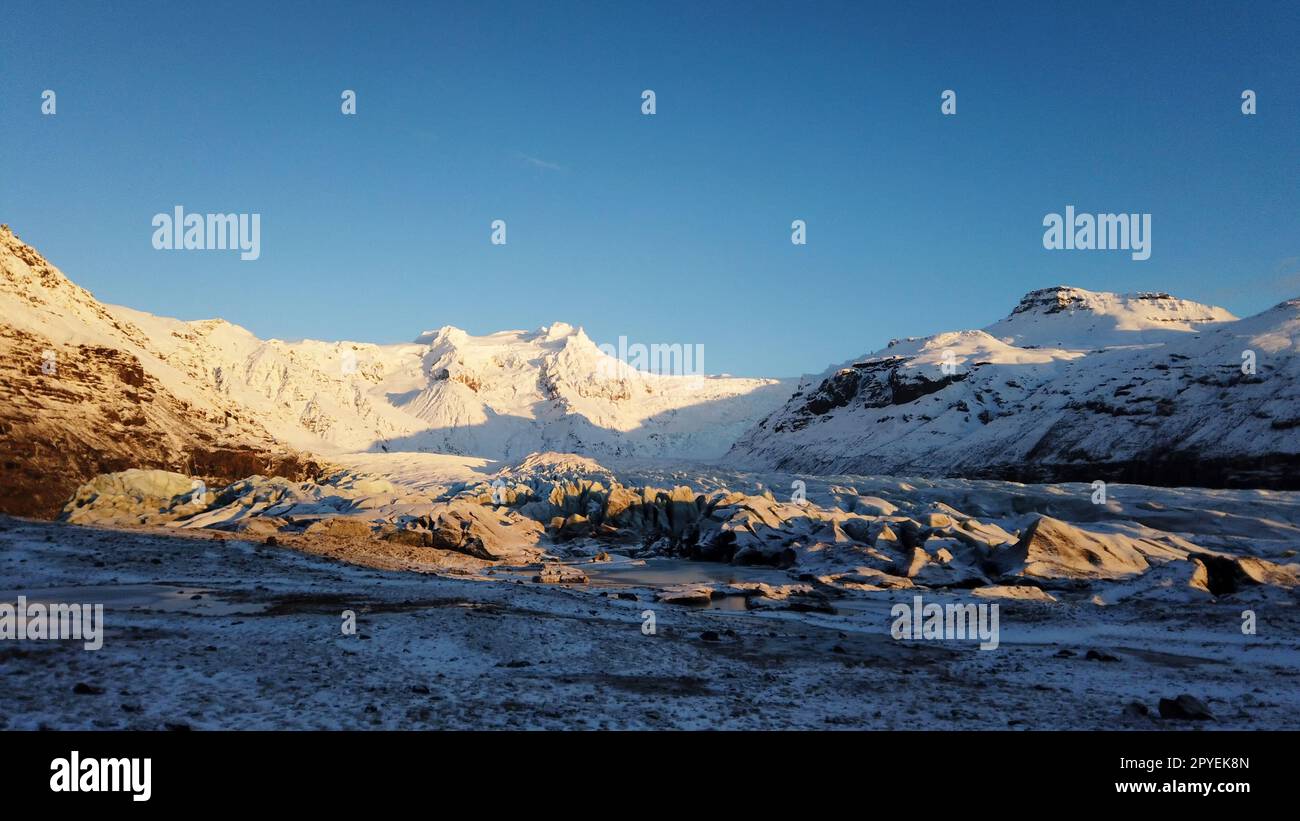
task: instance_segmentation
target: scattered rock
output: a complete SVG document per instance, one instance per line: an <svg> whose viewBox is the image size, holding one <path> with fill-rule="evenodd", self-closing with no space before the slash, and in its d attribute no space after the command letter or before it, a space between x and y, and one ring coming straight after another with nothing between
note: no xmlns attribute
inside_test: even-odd
<svg viewBox="0 0 1300 821"><path fill-rule="evenodd" d="M902 556L895 566L899 574L909 578L914 578L929 563L930 558L926 551L918 547L904 552Z"/></svg>
<svg viewBox="0 0 1300 821"><path fill-rule="evenodd" d="M1158 704L1158 708L1161 718L1183 720L1214 720L1214 717L1205 704L1198 699L1188 694L1182 694L1173 699L1161 698Z"/></svg>
<svg viewBox="0 0 1300 821"><path fill-rule="evenodd" d="M944 528L953 526L953 520L948 514L932 512L924 516L922 522L926 526L932 528Z"/></svg>
<svg viewBox="0 0 1300 821"><path fill-rule="evenodd" d="M682 586L658 591L655 597L657 601L670 604L689 605L707 605L712 601L713 595L712 587Z"/></svg>
<svg viewBox="0 0 1300 821"><path fill-rule="evenodd" d="M582 570L572 566L560 564L545 564L539 573L533 576L533 581L538 583L561 584L586 584L590 579Z"/></svg>
<svg viewBox="0 0 1300 821"><path fill-rule="evenodd" d="M371 523L363 519L347 517L332 517L317 521L305 529L305 535L310 536L346 540L370 540L372 533Z"/></svg>
<svg viewBox="0 0 1300 821"><path fill-rule="evenodd" d="M1027 585L1008 586L1004 585L991 585L993 586L978 587L971 590L973 595L983 598L1000 598L1015 599L1027 601L1055 602L1056 598L1046 591L1039 588Z"/></svg>

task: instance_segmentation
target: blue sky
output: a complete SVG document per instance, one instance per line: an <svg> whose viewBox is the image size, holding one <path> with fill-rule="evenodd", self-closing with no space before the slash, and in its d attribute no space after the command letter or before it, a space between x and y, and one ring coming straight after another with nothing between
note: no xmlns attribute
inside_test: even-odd
<svg viewBox="0 0 1300 821"><path fill-rule="evenodd" d="M564 321L584 326L596 341L703 343L707 371L782 377L820 370L904 336L986 325L1005 315L1026 290L1061 283L1102 290L1164 290L1252 314L1300 291L1300 3L911 3L205 3L198 11L167 3L10 3L5 4L6 43L0 54L0 219L102 300L185 319L222 316L264 337L404 341L447 323L478 333ZM262 258L244 263L235 252L154 250L151 218L179 204L190 210L261 213ZM1152 213L1152 256L1042 249L1042 218L1069 205L1082 210ZM357 90L357 117L340 114L341 90ZM507 220L508 245L489 243L491 220ZM791 245L790 222L807 220L808 245ZM940 115L940 92L957 91L957 116ZM1257 91L1258 114L1241 115L1240 92ZM57 91L58 114L42 117L40 93ZM641 115L641 93L656 90L657 114Z"/></svg>

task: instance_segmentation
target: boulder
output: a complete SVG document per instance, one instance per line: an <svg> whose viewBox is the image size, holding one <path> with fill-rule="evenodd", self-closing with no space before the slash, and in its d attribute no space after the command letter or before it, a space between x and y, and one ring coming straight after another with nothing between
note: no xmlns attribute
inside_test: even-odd
<svg viewBox="0 0 1300 821"><path fill-rule="evenodd" d="M925 526L934 529L951 527L955 524L953 520L947 513L937 512L932 512L925 515L921 523Z"/></svg>
<svg viewBox="0 0 1300 821"><path fill-rule="evenodd" d="M1192 588L1205 591L1215 596L1230 595L1250 586L1267 585L1289 589L1300 585L1300 564L1279 564L1252 557L1241 557L1207 551L1193 554L1190 558L1196 569L1189 584Z"/></svg>
<svg viewBox="0 0 1300 821"><path fill-rule="evenodd" d="M1046 591L1036 587L1026 586L991 585L982 587L972 588L971 593L976 596L983 598L1002 598L1026 601L1055 602L1056 598Z"/></svg>
<svg viewBox="0 0 1300 821"><path fill-rule="evenodd" d="M306 536L324 537L333 539L354 540L370 540L372 533L371 523L363 519L343 517L330 517L318 521L310 525L304 532Z"/></svg>
<svg viewBox="0 0 1300 821"><path fill-rule="evenodd" d="M855 496L851 501L850 511L876 516L891 516L897 512L898 507L889 501L873 496Z"/></svg>
<svg viewBox="0 0 1300 821"><path fill-rule="evenodd" d="M1116 579L1144 572L1150 567L1136 540L1125 536L1100 534L1086 531L1054 518L1042 516L1033 523L1014 546L993 551L993 561L996 571L1052 579Z"/></svg>
<svg viewBox="0 0 1300 821"><path fill-rule="evenodd" d="M1013 544L1019 540L1017 536L1012 534L995 524L989 523L983 523L971 517L960 521L956 527L944 530L944 535L956 538L971 546L987 551L1001 546L1005 544Z"/></svg>
<svg viewBox="0 0 1300 821"><path fill-rule="evenodd" d="M913 548L909 550L904 550L895 566L897 574L911 578L915 578L930 561L929 555L922 548Z"/></svg>
<svg viewBox="0 0 1300 821"><path fill-rule="evenodd" d="M565 584L571 583L584 584L588 582L588 576L581 570L572 566L554 563L548 563L543 565L542 569L533 577L533 581L538 583Z"/></svg>
<svg viewBox="0 0 1300 821"><path fill-rule="evenodd" d="M191 515L204 509L214 496L198 480L183 474L161 470L130 469L122 472L102 474L81 485L63 508L59 520L79 524L161 524Z"/></svg>
<svg viewBox="0 0 1300 821"><path fill-rule="evenodd" d="M655 595L656 600L663 603L683 605L706 605L710 603L714 596L713 588L706 586L698 586L686 585L673 587L658 591Z"/></svg>
<svg viewBox="0 0 1300 821"><path fill-rule="evenodd" d="M1236 562L1242 575L1252 583L1270 585L1287 588L1293 588L1300 584L1300 564L1291 563L1283 565L1252 557L1237 557Z"/></svg>
<svg viewBox="0 0 1300 821"><path fill-rule="evenodd" d="M872 544L871 526L872 520L858 515L851 515L838 522L839 529L848 537L854 541L866 544Z"/></svg>
<svg viewBox="0 0 1300 821"><path fill-rule="evenodd" d="M888 524L881 522L875 522L870 529L872 533L871 543L877 547L883 547L888 546L895 547L901 543L899 537L895 532Z"/></svg>
<svg viewBox="0 0 1300 821"><path fill-rule="evenodd" d="M569 515L561 521L556 533L557 539L564 540L584 537L590 534L592 529L591 521L587 517L580 514L575 513Z"/></svg>
<svg viewBox="0 0 1300 821"><path fill-rule="evenodd" d="M742 526L736 526L734 520L723 525L722 534L730 533L735 549L731 559L732 563L740 565L762 565L780 567L791 567L798 557L796 551L787 544L789 536L780 530L766 526L760 523L748 523Z"/></svg>
<svg viewBox="0 0 1300 821"><path fill-rule="evenodd" d="M529 563L537 560L543 552L539 545L545 533L540 523L520 516L505 508L498 510L483 506L467 499L458 498L436 506L433 512L417 520L415 527L429 532L431 546L439 549L455 551L486 560L516 563Z"/></svg>
<svg viewBox="0 0 1300 821"><path fill-rule="evenodd" d="M1161 717L1165 719L1194 720L1199 721L1215 719L1205 704L1198 699L1188 694L1182 694L1173 699L1161 698L1158 704L1158 710Z"/></svg>

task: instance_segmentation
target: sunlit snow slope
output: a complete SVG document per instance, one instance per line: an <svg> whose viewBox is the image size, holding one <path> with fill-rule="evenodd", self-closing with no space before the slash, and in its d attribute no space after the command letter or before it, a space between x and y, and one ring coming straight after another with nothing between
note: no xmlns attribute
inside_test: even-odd
<svg viewBox="0 0 1300 821"><path fill-rule="evenodd" d="M598 456L717 458L745 430L784 401L794 383L779 380L649 374L605 355L582 330L559 322L536 331L509 331L477 337L448 325L407 344L264 340L224 320L182 321L99 303L6 228L0 231L0 333L9 347L2 367L23 429L8 440L20 452L37 426L50 442L66 434L112 451L113 439L148 430L174 455L191 450L200 437L325 454L364 451L430 451L513 460L534 451L558 450ZM48 375L41 369L45 350L52 350L57 367ZM112 388L124 380L141 385Z"/></svg>
<svg viewBox="0 0 1300 821"><path fill-rule="evenodd" d="M1224 310L1154 293L1119 295L1058 286L1029 293L1008 317L984 329L893 341L884 349L804 380L787 404L747 432L728 455L730 463L819 473L891 473L1043 480L1121 480L1145 483L1300 487L1300 357L1300 299L1240 321ZM1254 355L1255 373L1243 372L1243 354Z"/></svg>

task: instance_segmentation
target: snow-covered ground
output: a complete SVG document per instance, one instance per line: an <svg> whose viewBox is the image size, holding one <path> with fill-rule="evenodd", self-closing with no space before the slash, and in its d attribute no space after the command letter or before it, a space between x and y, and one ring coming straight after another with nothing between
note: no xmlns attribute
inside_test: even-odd
<svg viewBox="0 0 1300 821"><path fill-rule="evenodd" d="M612 598L607 590L566 589L515 582L484 582L370 570L229 538L113 532L7 519L0 534L0 562L7 587L28 591L75 586L78 601L114 600L95 589L155 585L207 591L180 610L146 605L109 604L105 647L90 652L71 642L0 643L0 671L7 685L0 725L6 728L424 728L978 728L1047 728L1188 727L1190 723L1125 717L1125 706L1190 692L1217 716L1211 727L1292 728L1300 727L1298 625L1294 605L1268 610L1258 637L1240 635L1239 605L1225 603L1197 608L1005 603L1000 649L982 652L969 642L899 642L889 638L889 603L909 599L902 591L882 597L869 609L843 614L726 611L647 603L645 590L629 589L639 600ZM341 634L342 610L358 613L358 635ZM657 613L657 635L642 634L643 614L650 607ZM1098 650L1118 661L1087 660L1087 650ZM77 694L78 683L103 693Z"/></svg>
<svg viewBox="0 0 1300 821"><path fill-rule="evenodd" d="M278 532L280 544L266 544L265 531L167 527L99 527L0 519L0 597L106 603L107 636L98 652L70 642L0 642L0 669L11 694L0 717L3 727L188 727L888 728L1187 728L1192 722L1156 718L1158 700L1188 694L1202 700L1216 719L1195 727L1300 728L1300 623L1295 588L1266 584L1215 596L1188 588L1182 560L1114 579L1023 579L1050 590L1052 601L981 597L969 588L917 585L885 589L818 583L830 606L793 607L778 595L752 597L754 585L802 590L815 549L787 568L634 556L618 548L609 563L589 563L583 540L543 542L569 567L588 570L589 584L538 584L534 570L478 561L438 567L431 548L343 546L326 532ZM1107 505L1092 504L1090 486L848 476L820 477L659 466L643 462L617 467L619 481L784 493L798 479L815 507L872 506L897 522L947 508L981 516L970 532L1018 531L1046 512L1095 533L1142 539L1152 561L1181 540L1228 553L1291 563L1300 540L1300 493L1112 487ZM359 477L339 481L330 492L366 500L349 516L377 522L405 508L412 494L452 494L499 476L521 477L526 470L471 460L381 454L362 456L355 466L384 471L396 492ZM919 595L930 603L999 603L1000 642L992 651L969 640L895 640L891 607ZM674 594L705 587L705 605L676 604ZM341 631L345 610L358 615L357 635ZM1246 609L1257 619L1253 635L1241 630ZM642 632L651 612L656 632Z"/></svg>

